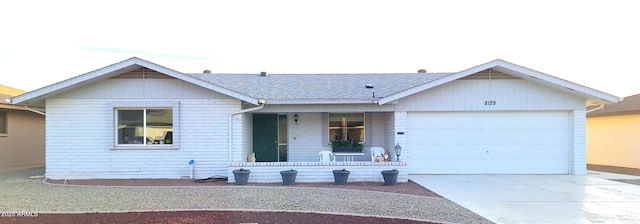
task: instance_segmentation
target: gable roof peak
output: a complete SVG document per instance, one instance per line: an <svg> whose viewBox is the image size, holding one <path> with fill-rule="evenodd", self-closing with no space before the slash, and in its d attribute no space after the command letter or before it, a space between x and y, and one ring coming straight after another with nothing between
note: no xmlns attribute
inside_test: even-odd
<svg viewBox="0 0 640 224"><path fill-rule="evenodd" d="M384 104L395 101L401 98L429 89L469 76L488 69L493 69L497 71L533 82L555 88L564 91L568 91L576 95L583 97L588 100L603 103L614 103L620 101L620 98L597 90L593 89L553 76L531 69L500 59L494 59L494 60L475 66L431 82L417 86L402 92L394 94L386 98L379 100L380 104Z"/></svg>
<svg viewBox="0 0 640 224"><path fill-rule="evenodd" d="M207 80L200 79L188 74L179 72L168 68L145 60L137 57L130 58L77 76L24 94L13 98L14 104L34 103L44 107L44 101L49 95L61 93L82 86L88 85L95 82L113 77L126 72L140 67L144 67L174 78L211 90L248 102L252 104L258 105L258 99L249 96L206 81Z"/></svg>

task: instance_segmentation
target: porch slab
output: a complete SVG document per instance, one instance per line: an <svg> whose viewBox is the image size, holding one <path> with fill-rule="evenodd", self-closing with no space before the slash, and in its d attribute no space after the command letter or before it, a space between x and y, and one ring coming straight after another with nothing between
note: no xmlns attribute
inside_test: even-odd
<svg viewBox="0 0 640 224"><path fill-rule="evenodd" d="M305 182L334 182L333 170L340 170L345 169L351 171L347 182L385 182L380 171L395 169L399 171L397 182L408 182L408 168L406 162L238 162L234 163L230 163L228 167L228 179L229 183L235 183L233 171L241 168L251 170L248 183L276 183L283 182L279 171L293 169L298 171L296 178L296 182L304 183Z"/></svg>

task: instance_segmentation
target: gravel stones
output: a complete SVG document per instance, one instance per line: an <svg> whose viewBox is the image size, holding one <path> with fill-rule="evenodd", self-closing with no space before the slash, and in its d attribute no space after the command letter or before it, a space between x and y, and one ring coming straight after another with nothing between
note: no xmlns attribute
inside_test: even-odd
<svg viewBox="0 0 640 224"><path fill-rule="evenodd" d="M306 211L407 218L449 223L492 223L482 217L446 199L440 198L380 192L353 190L283 187L227 186L220 187L198 186L163 187L106 187L84 186L64 186L44 183L40 180L27 178L30 176L42 174L42 168L0 174L0 210L5 211L58 212L96 212L119 211L176 210L271 210Z"/></svg>

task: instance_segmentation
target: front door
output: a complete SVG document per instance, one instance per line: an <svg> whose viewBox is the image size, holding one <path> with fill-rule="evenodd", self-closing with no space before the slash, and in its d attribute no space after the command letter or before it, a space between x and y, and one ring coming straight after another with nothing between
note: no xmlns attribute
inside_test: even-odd
<svg viewBox="0 0 640 224"><path fill-rule="evenodd" d="M283 162L287 161L287 138L288 134L287 127L287 115L267 114L253 114L253 151L256 157L256 162Z"/></svg>

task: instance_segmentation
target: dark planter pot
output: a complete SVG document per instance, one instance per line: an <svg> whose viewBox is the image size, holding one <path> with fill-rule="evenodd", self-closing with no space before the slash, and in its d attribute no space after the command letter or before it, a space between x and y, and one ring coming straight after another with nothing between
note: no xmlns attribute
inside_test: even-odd
<svg viewBox="0 0 640 224"><path fill-rule="evenodd" d="M344 146L340 147L333 147L332 150L334 152L362 152L362 148L360 147L347 146Z"/></svg>
<svg viewBox="0 0 640 224"><path fill-rule="evenodd" d="M347 183L348 177L350 173L350 171L344 170L333 170L335 185L346 185Z"/></svg>
<svg viewBox="0 0 640 224"><path fill-rule="evenodd" d="M248 181L250 172L250 170L233 170L233 172L235 180L235 184L238 185L246 185Z"/></svg>
<svg viewBox="0 0 640 224"><path fill-rule="evenodd" d="M380 173L382 173L384 180L384 185L388 186L392 186L396 184L397 182L397 177L399 173L399 171L397 170L384 170Z"/></svg>
<svg viewBox="0 0 640 224"><path fill-rule="evenodd" d="M297 170L282 170L284 171L280 171L281 177L282 175L283 185L294 185L297 173Z"/></svg>

